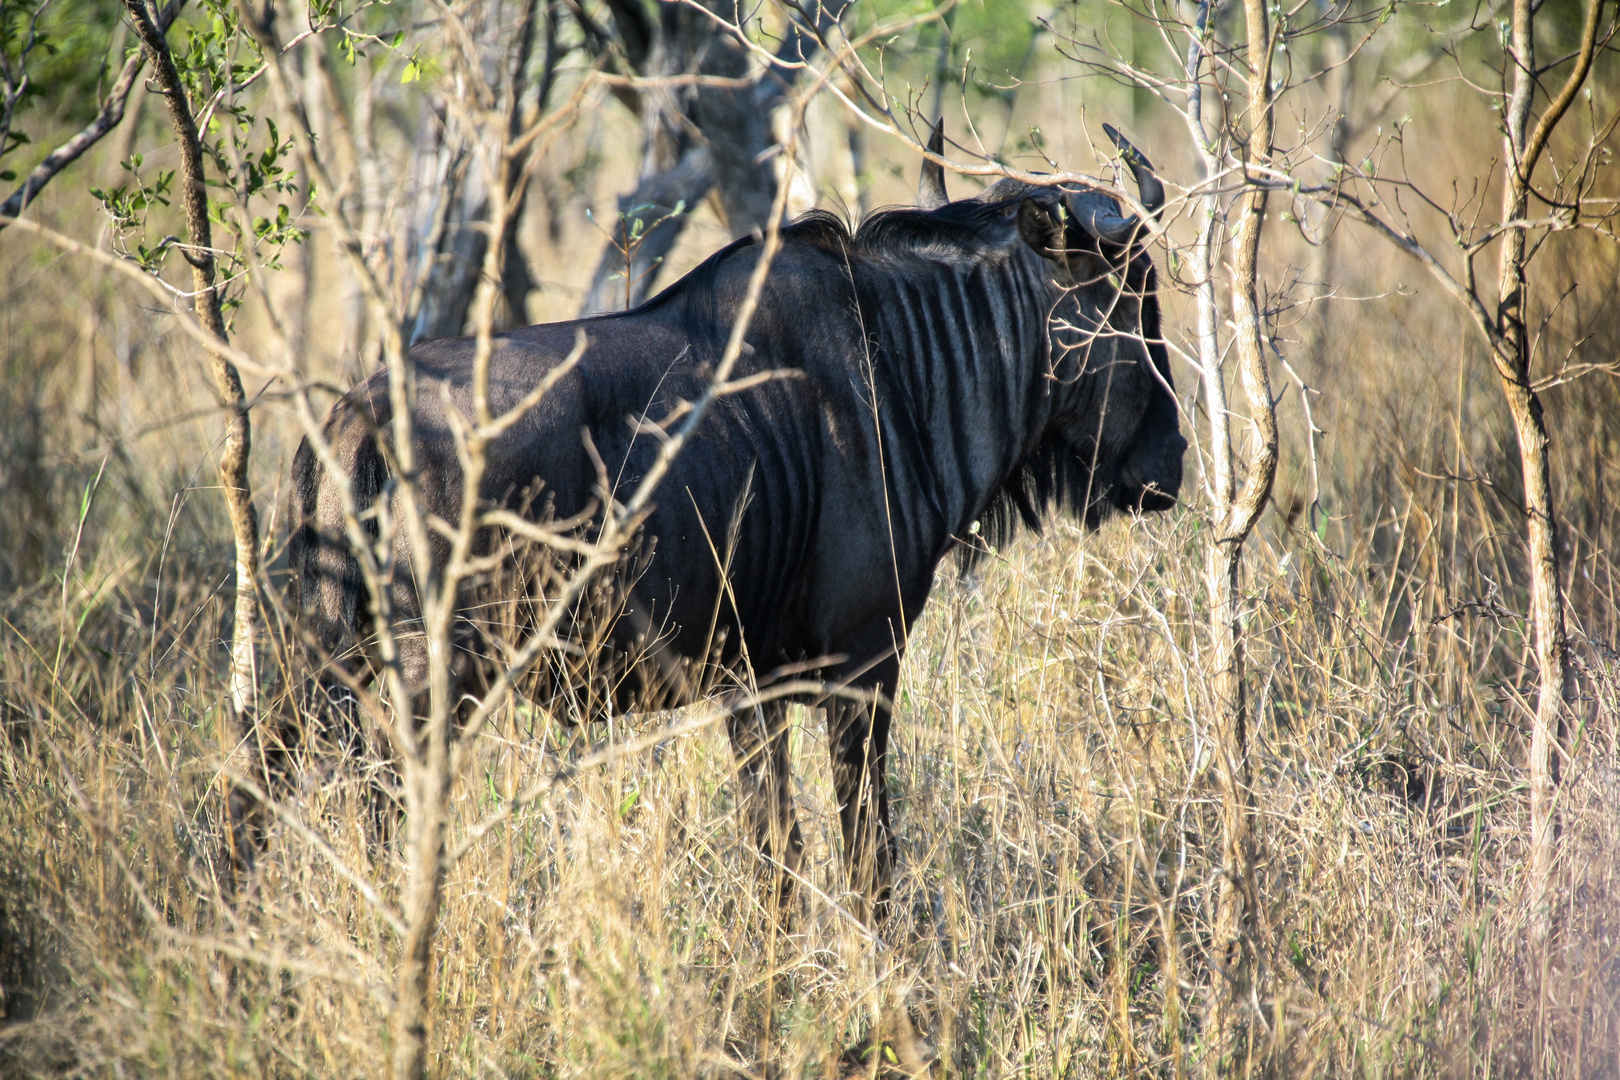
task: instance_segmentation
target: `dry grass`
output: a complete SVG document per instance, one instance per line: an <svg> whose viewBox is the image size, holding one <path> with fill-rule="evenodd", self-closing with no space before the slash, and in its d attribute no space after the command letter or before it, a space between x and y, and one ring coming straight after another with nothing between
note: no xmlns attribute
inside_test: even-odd
<svg viewBox="0 0 1620 1080"><path fill-rule="evenodd" d="M1202 521L1195 469L1185 510L1086 536L1064 523L1015 543L965 578L944 567L904 668L891 779L903 849L895 918L878 941L846 915L820 717L799 710L794 745L811 874L792 935L772 934L758 900L756 860L736 823L725 735L706 729L586 770L474 848L450 873L437 976L436 1070L443 1076L836 1076L877 1018L904 1005L943 1071L972 1076L1175 1075L1202 1069L1208 915L1219 866L1203 666ZM1247 563L1261 862L1256 1060L1290 1076L1620 1076L1620 624L1615 603L1620 404L1613 385L1590 379L1549 393L1586 721L1563 787L1560 932L1544 986L1522 942L1528 668L1511 431L1460 323L1424 295L1387 302L1387 317L1334 316L1329 347L1299 346L1297 367L1317 388L1325 527L1311 535L1304 456L1295 454ZM162 322L80 268L38 261L7 236L0 512L0 980L5 992L0 1072L18 1076L356 1076L383 1070L395 935L352 878L391 896L401 878L396 851L368 840L365 777L327 757L310 758L291 808L302 828L277 825L248 895L224 899L216 726L224 694L229 560L219 498L208 489L208 417L129 434L208 403L175 393L196 383L189 346L162 338ZM457 830L557 764L679 718L642 717L623 728L571 730L513 705L457 797ZM1553 330L1599 355L1618 346L1615 261L1574 249L1559 255L1591 285ZM264 411L257 481L269 507L292 428ZM564 233L547 265L584 265L589 235ZM1282 410L1303 448L1296 394ZM1347 277L1376 272L1346 253Z"/></svg>

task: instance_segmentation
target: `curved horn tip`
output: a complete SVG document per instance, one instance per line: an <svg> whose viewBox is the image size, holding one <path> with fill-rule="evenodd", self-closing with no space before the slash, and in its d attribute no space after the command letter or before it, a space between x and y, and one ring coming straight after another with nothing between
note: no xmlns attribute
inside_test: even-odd
<svg viewBox="0 0 1620 1080"><path fill-rule="evenodd" d="M1164 205L1166 194L1164 185L1154 172L1151 161L1121 133L1106 121L1103 125L1105 133L1118 149L1121 157L1130 166L1143 206L1156 217Z"/></svg>
<svg viewBox="0 0 1620 1080"><path fill-rule="evenodd" d="M1123 159L1135 169L1139 167L1151 170L1152 166L1146 156L1117 129L1104 121L1102 125L1105 133L1118 149Z"/></svg>
<svg viewBox="0 0 1620 1080"><path fill-rule="evenodd" d="M939 163L925 158L921 168L918 196L919 206L925 210L934 210L946 205L949 201L945 186L944 169ZM943 119L940 115L933 126L926 148L929 153L942 156L944 147Z"/></svg>

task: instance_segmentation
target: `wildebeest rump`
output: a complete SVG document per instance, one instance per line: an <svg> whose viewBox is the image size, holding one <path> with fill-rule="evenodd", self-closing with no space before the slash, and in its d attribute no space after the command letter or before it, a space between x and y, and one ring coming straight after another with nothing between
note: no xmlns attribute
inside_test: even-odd
<svg viewBox="0 0 1620 1080"><path fill-rule="evenodd" d="M601 705L618 709L674 705L723 673L819 662L824 679L877 694L824 704L851 886L883 905L893 862L885 771L892 696L909 631L928 597L938 563L958 544L995 537L1057 505L1093 526L1110 511L1167 509L1179 493L1183 450L1150 258L1135 243L1136 222L1098 191L1001 181L975 198L945 204L940 176L934 199L935 208L878 212L854 230L819 212L786 227L734 376L791 371L719 399L658 489L635 572L621 571L622 594L603 631L618 664ZM634 422L701 396L763 245L747 239L726 247L653 299L631 311L498 334L490 366L490 407L497 415L517 402L587 334L586 356L527 417L490 445L481 497L569 518L597 505L600 464L621 490L634 490L660 445ZM294 459L291 556L294 607L334 640L362 641L368 625L364 588L345 544L337 495L306 441ZM463 478L444 401L471 415L472 339L440 339L415 346L419 487L427 512L457 521ZM752 825L789 872L798 868L802 845L791 803L782 701L735 718L731 732ZM391 419L385 373L358 386L333 409L325 430L364 507L385 491L386 469L374 437ZM390 598L398 626L421 617L409 572L398 571ZM425 679L426 649L408 637L400 644L408 680ZM478 645L467 639L460 674L474 682ZM409 568L405 538L398 539L395 564ZM559 706L575 688L553 684ZM692 677L671 679L672 659Z"/></svg>

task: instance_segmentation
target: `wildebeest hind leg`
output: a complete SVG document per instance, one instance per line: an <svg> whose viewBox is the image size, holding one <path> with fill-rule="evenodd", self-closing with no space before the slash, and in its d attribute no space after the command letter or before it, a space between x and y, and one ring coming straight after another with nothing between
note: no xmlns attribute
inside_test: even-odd
<svg viewBox="0 0 1620 1080"><path fill-rule="evenodd" d="M788 922L793 881L801 869L804 843L794 810L788 742L787 704L776 700L733 716L730 721L730 734L738 765L739 806L745 826L751 830L767 869L767 902L781 922Z"/></svg>
<svg viewBox="0 0 1620 1080"><path fill-rule="evenodd" d="M891 714L885 702L891 700L898 674L899 660L891 655L864 672L855 685L880 694L881 700L856 701L845 698L832 700L826 707L829 750L850 888L870 904L870 922L880 926L887 918L895 857L885 773L888 734Z"/></svg>

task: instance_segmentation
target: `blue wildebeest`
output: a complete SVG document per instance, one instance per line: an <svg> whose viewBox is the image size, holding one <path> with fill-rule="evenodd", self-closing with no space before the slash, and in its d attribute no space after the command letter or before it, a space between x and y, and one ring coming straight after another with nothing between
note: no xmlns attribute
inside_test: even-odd
<svg viewBox="0 0 1620 1080"><path fill-rule="evenodd" d="M1179 493L1183 451L1151 259L1141 248L1142 225L1100 191L1002 180L973 199L947 202L940 167L925 164L920 208L877 212L852 230L830 214L812 213L785 228L734 376L791 371L720 399L660 485L634 566L593 627L609 658L585 675L561 665L547 682L557 713L672 706L739 673L811 667L822 678L869 694L823 700L850 885L884 912L894 858L884 775L893 696L909 630L928 598L938 563L982 522L992 537L1055 506L1093 526L1109 513L1168 509ZM584 358L526 418L489 446L482 498L565 519L594 513L602 474L633 490L660 445L639 422L702 395L763 244L747 238L725 247L653 299L630 311L498 334L490 366L491 410L509 409L569 354L582 328L589 343ZM369 626L365 591L345 542L337 495L306 440L293 464L291 601L333 643L361 644ZM456 521L463 476L445 401L470 415L473 339L439 339L415 345L419 487L426 511ZM733 717L730 728L751 823L790 879L803 854L789 786L785 699ZM376 440L391 418L385 373L358 386L334 408L324 430L363 507L384 494L387 470ZM390 586L395 625L406 626L422 611L407 569ZM459 643L457 676L474 692L487 657L470 630ZM1131 156L1145 205L1156 210L1164 191L1139 155ZM407 635L400 642L407 680L425 678L426 650ZM395 562L409 568L409 551L400 537Z"/></svg>

